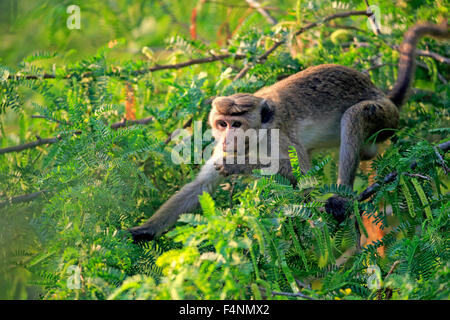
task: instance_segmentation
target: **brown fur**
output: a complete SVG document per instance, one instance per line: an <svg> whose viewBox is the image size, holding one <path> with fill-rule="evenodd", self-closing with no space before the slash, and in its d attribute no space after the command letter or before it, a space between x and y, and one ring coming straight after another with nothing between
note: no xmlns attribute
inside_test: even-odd
<svg viewBox="0 0 450 320"><path fill-rule="evenodd" d="M414 52L418 39L426 34L448 37L448 27L425 24L415 26L407 32L401 48L401 56L399 64L399 77L392 92L387 96L371 82L368 76L348 67L329 64L312 67L284 79L253 94L243 93L217 98L213 101L209 121L218 144L212 158L205 164L196 180L185 186L162 206L144 225L130 229L135 240L148 240L158 235L175 223L179 215L190 210L198 204L198 196L204 191L212 190L221 175L250 173L252 169L262 167L258 164L228 164L224 159L226 149L235 129L234 126L237 120L242 129L280 129L280 167L279 172L295 183L289 163L288 146L294 146L298 153L300 166L304 172L310 168L310 153L318 148L340 146L338 183L352 187L360 157L367 159L376 154L377 149L365 144L368 138L382 129L375 142L383 141L392 135L393 131L398 125L399 112L397 107L404 101L414 73ZM331 210L336 217L345 217L345 201L332 197L327 201L326 208Z"/></svg>

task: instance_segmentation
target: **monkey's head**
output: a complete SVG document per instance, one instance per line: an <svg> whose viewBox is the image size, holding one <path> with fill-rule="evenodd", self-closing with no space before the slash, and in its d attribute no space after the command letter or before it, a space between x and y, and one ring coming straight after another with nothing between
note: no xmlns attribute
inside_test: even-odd
<svg viewBox="0 0 450 320"><path fill-rule="evenodd" d="M212 103L212 109L209 116L209 121L213 131L213 135L217 142L222 145L224 152L237 152L239 145L237 142L237 136L241 134L249 135L249 129L259 130L269 128L273 118L274 111L266 99L246 93L239 93L229 96L215 98ZM245 139L245 146L247 151L248 143L248 135Z"/></svg>

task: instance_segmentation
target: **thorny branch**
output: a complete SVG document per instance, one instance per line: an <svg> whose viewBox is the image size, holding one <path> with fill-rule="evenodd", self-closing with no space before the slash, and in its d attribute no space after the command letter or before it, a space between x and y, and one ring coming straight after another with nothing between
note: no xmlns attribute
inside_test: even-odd
<svg viewBox="0 0 450 320"><path fill-rule="evenodd" d="M258 1L254 0L246 0L246 1L250 7L258 11L270 24L275 25L278 23L276 19L263 7L261 5Z"/></svg>
<svg viewBox="0 0 450 320"><path fill-rule="evenodd" d="M0 155L3 154L14 152L19 152L27 149L34 148L41 145L52 144L57 142L62 138L59 136L56 137L48 138L41 139L43 138L38 137L36 141L31 142L20 145L0 149Z"/></svg>
<svg viewBox="0 0 450 320"><path fill-rule="evenodd" d="M301 28L296 32L295 32L294 36L298 36L306 31L311 29L322 24L335 19L358 15L362 15L369 16L373 14L366 11L347 11L345 12L341 12L328 16L321 20L307 24L307 25ZM269 49L256 59L256 63L263 63L276 49L282 45L287 42L287 39L283 39L274 43ZM251 67L247 65L239 72L233 80L237 80L242 78L249 71Z"/></svg>
<svg viewBox="0 0 450 320"><path fill-rule="evenodd" d="M12 197L7 200L3 202L0 202L0 208L4 207L5 206L17 203L26 202L33 200L39 197L46 192L48 191L44 190L43 191L39 191L29 194L13 197Z"/></svg>
<svg viewBox="0 0 450 320"><path fill-rule="evenodd" d="M229 58L233 58L237 60L245 59L246 55L238 54L234 55L230 53L225 54L189 60L181 63L164 65L156 65L152 67L144 69L134 71L131 73L135 76L158 71L163 70L168 70L172 69L176 70L193 65L208 63L219 61ZM57 75L51 74L43 74L42 76L34 75L28 75L24 76L20 75L9 75L8 79L13 79L22 78L31 80L38 79L55 79ZM118 71L114 71L107 75L112 76L119 76L122 74ZM91 71L83 74L86 77L92 75ZM70 79L73 75L69 74L64 77L64 79Z"/></svg>
<svg viewBox="0 0 450 320"><path fill-rule="evenodd" d="M378 191L381 186L379 183L376 183L372 184L359 194L358 199L359 201L363 201L369 198ZM392 172L387 175L386 176L381 184L385 184L390 183L394 181L398 175L398 173L396 172ZM441 149L444 153L450 150L450 141L448 141L438 145L437 148ZM410 166L411 169L413 169L417 166L417 162L413 161Z"/></svg>
<svg viewBox="0 0 450 320"><path fill-rule="evenodd" d="M48 138L43 138L36 136L37 140L32 142L27 143L20 145L0 149L0 155L13 152L19 152L28 149L37 147L43 145L47 145L55 143L62 139L61 135L57 135L59 136ZM147 118L132 120L126 120L125 118L118 122L114 123L110 125L111 129L116 129L129 126L138 124L145 125L153 121L155 119L152 117L147 117ZM39 118L48 119L46 116L35 115L31 118ZM75 131L74 134L81 134L81 131ZM52 119L49 120L56 121L62 124L62 122Z"/></svg>

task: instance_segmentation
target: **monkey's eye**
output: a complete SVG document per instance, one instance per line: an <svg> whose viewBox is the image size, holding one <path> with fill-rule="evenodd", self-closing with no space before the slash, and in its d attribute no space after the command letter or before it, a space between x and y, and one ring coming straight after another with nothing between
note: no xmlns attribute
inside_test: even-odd
<svg viewBox="0 0 450 320"><path fill-rule="evenodd" d="M227 123L225 122L226 121L220 120L216 122L216 124L218 127L225 128L227 127Z"/></svg>
<svg viewBox="0 0 450 320"><path fill-rule="evenodd" d="M242 124L242 123L238 121L234 121L232 125L233 128L240 128Z"/></svg>

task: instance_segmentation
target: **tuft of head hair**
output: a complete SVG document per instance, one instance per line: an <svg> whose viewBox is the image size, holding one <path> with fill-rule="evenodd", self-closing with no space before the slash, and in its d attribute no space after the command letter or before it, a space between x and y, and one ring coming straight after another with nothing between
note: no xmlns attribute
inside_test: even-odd
<svg viewBox="0 0 450 320"><path fill-rule="evenodd" d="M246 93L240 93L225 97L218 97L213 100L212 105L216 108L218 112L224 115L233 115L235 116L242 115L256 108L261 102L261 98L255 97L254 95Z"/></svg>

